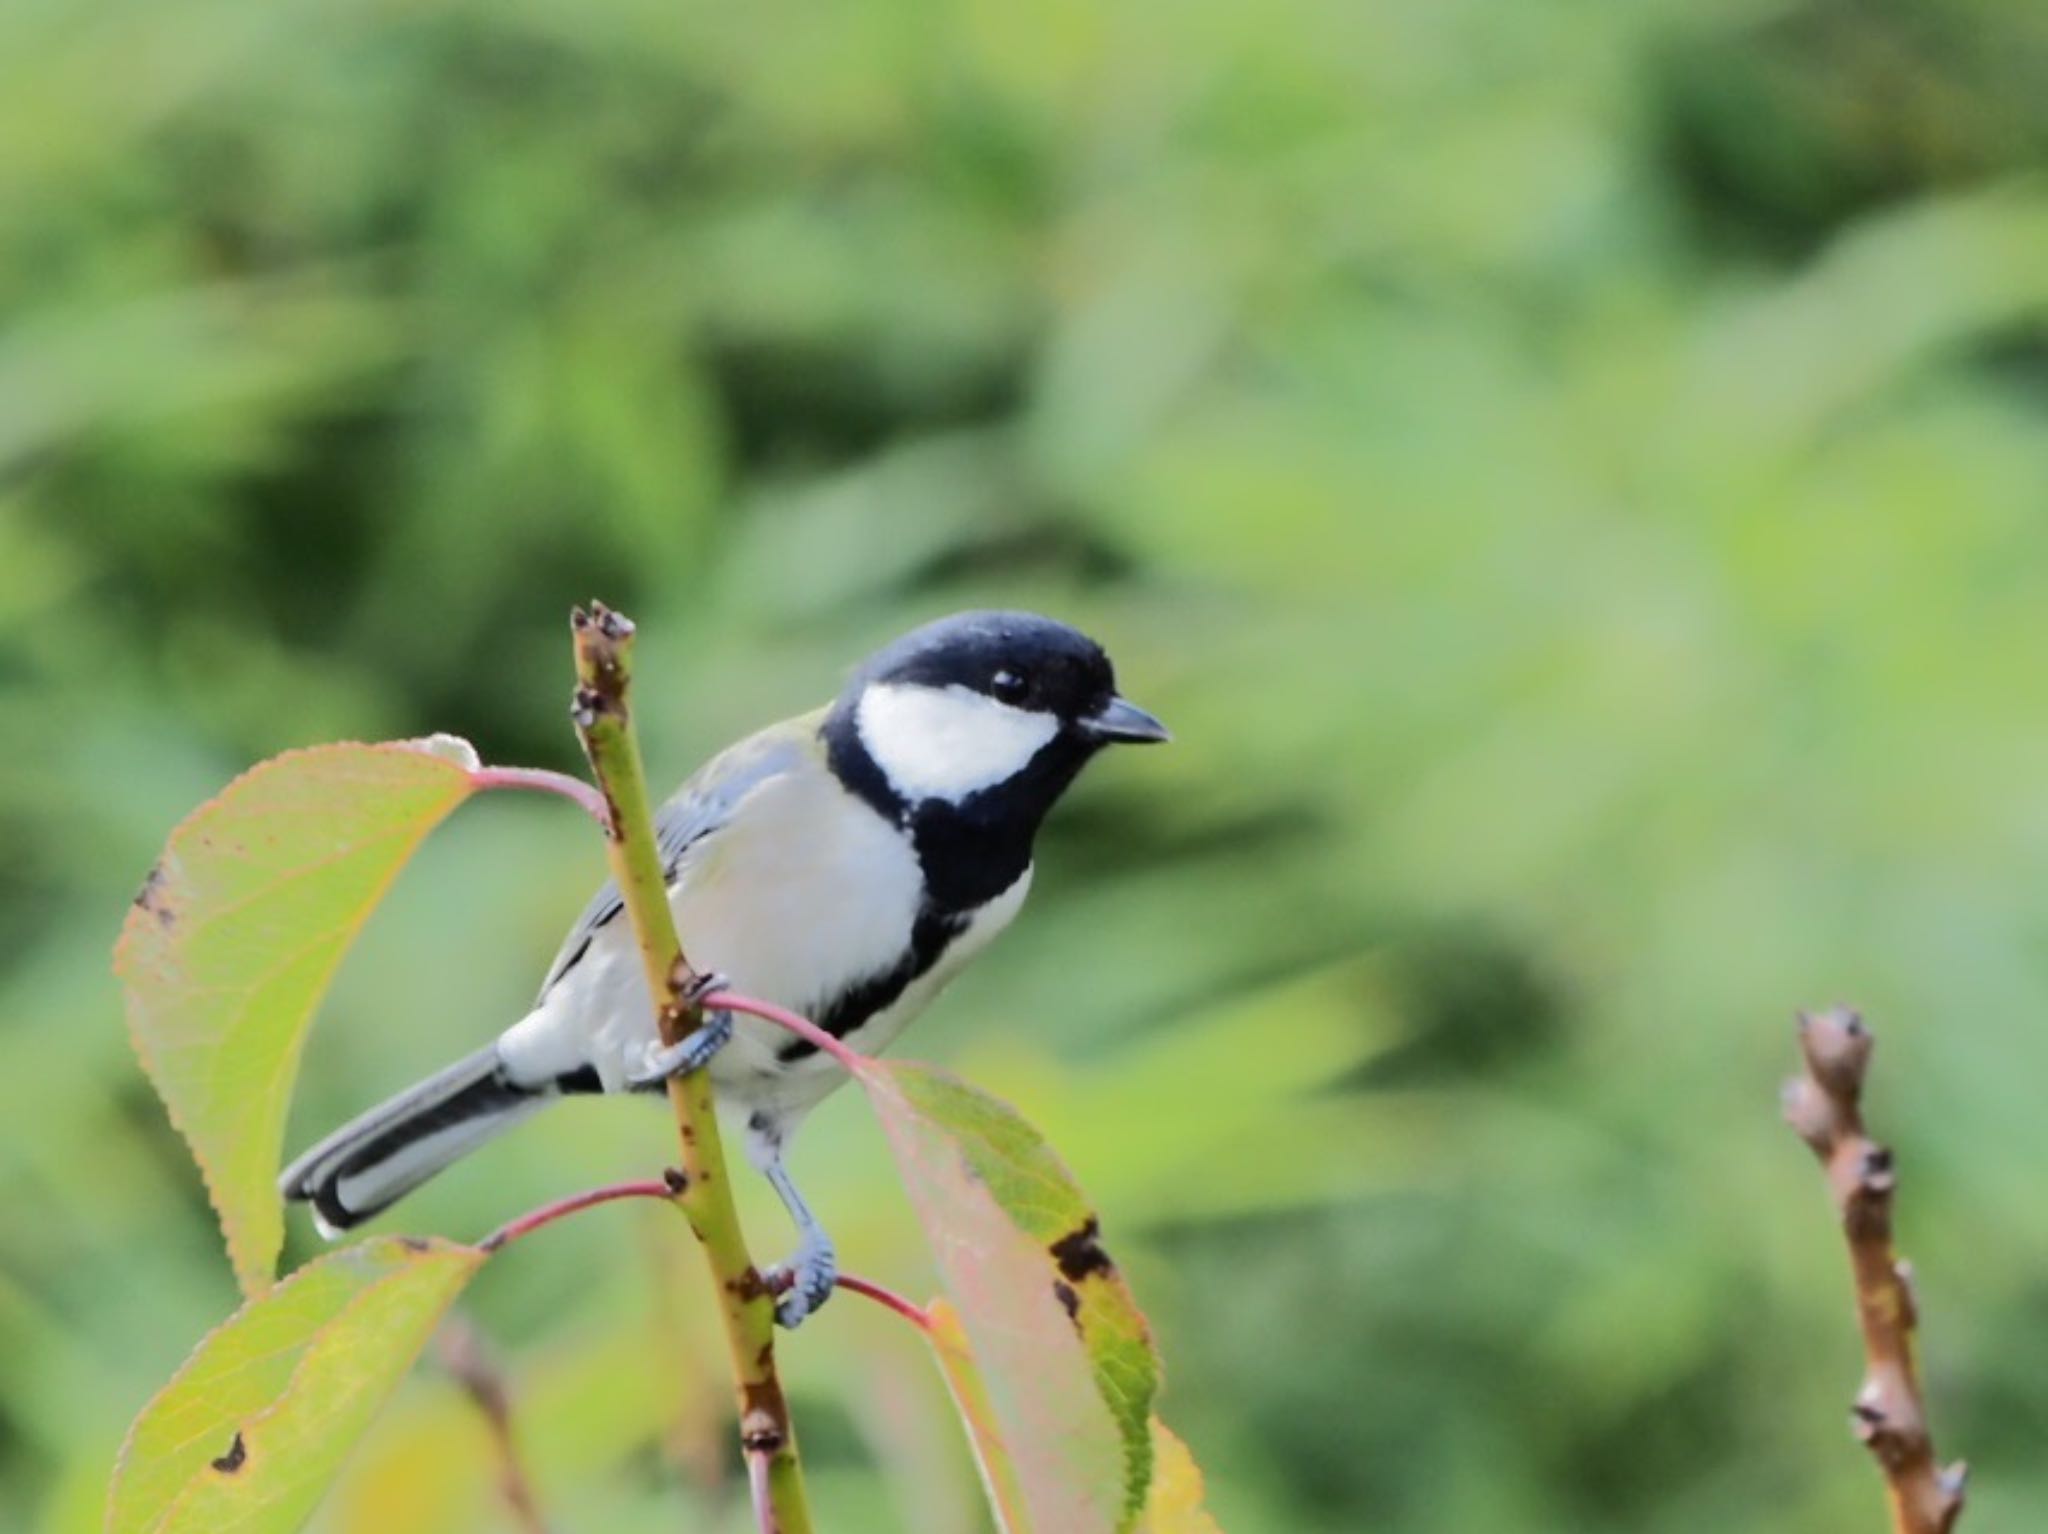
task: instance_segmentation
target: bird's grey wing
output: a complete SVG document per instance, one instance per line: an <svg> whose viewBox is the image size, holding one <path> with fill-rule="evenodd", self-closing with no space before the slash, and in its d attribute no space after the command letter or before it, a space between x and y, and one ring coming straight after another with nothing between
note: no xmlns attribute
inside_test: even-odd
<svg viewBox="0 0 2048 1534"><path fill-rule="evenodd" d="M699 768L655 814L655 831L666 879L673 883L684 854L722 829L745 797L768 779L818 761L820 750L817 740L818 715L812 714L768 728L732 746ZM539 993L542 998L583 958L598 931L621 916L624 908L615 881L606 880L579 916L550 966Z"/></svg>

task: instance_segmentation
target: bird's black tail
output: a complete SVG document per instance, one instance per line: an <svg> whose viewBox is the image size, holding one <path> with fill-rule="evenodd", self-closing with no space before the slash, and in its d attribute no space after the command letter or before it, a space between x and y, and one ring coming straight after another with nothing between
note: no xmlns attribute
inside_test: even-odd
<svg viewBox="0 0 2048 1534"><path fill-rule="evenodd" d="M289 1200L311 1202L322 1233L331 1239L382 1211L472 1150L530 1115L558 1095L552 1088L522 1087L511 1082L493 1045L440 1072L344 1125L300 1156L280 1175L280 1192Z"/></svg>

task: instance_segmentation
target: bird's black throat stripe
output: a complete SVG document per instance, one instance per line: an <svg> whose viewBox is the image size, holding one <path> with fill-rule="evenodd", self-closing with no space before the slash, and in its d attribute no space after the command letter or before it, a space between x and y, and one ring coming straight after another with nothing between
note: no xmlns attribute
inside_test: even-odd
<svg viewBox="0 0 2048 1534"><path fill-rule="evenodd" d="M956 802L937 799L906 801L867 750L851 708L835 708L821 727L830 769L851 792L910 837L925 880L928 910L967 916L1014 885L1031 865L1035 836L1047 814L1097 748L1063 733L1052 740L1018 774Z"/></svg>
<svg viewBox="0 0 2048 1534"><path fill-rule="evenodd" d="M928 910L915 921L909 947L897 965L873 975L842 992L813 1018L821 1029L836 1038L844 1038L896 1002L910 985L929 972L972 919L968 913L936 913ZM791 1039L778 1049L777 1059L787 1065L817 1053L816 1046L802 1039Z"/></svg>
<svg viewBox="0 0 2048 1534"><path fill-rule="evenodd" d="M897 964L850 987L821 1009L814 1019L826 1032L842 1039L896 1002L910 985L930 971L982 907L1015 885L1030 868L1035 836L1046 815L1094 751L1092 745L1062 734L1046 745L1020 773L956 803L934 799L909 802L898 791L862 742L854 708L844 701L830 712L821 728L830 770L850 792L910 837L925 883L925 899L905 953ZM779 1049L777 1058L788 1064L816 1053L813 1045L794 1039Z"/></svg>

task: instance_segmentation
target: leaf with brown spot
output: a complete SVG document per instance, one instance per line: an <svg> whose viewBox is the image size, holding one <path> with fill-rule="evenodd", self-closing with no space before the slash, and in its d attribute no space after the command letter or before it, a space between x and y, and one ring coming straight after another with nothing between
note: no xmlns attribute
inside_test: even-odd
<svg viewBox="0 0 2048 1534"><path fill-rule="evenodd" d="M474 753L450 736L423 743L325 746L284 754L249 771L176 827L129 913L114 963L125 987L131 1036L145 1069L197 1161L223 1228L231 1263L245 1294L270 1285L284 1229L275 1185L286 1115L307 1027L343 956L367 917L423 837L473 791Z"/></svg>
<svg viewBox="0 0 2048 1534"><path fill-rule="evenodd" d="M117 1461L109 1492L106 1534L284 1534L311 1515L352 1449L486 1255L477 1248L436 1241L415 1248L393 1238L377 1238L324 1256L246 1304L206 1339L135 1421Z"/></svg>
<svg viewBox="0 0 2048 1534"><path fill-rule="evenodd" d="M1091 1213L1082 1224L1050 1244L1048 1250L1066 1280L1078 1285L1091 1276L1114 1274L1114 1266L1100 1242L1099 1220Z"/></svg>
<svg viewBox="0 0 2048 1534"><path fill-rule="evenodd" d="M878 1113L935 1256L950 1305L940 1312L954 1332L934 1339L1005 1527L1085 1534L1129 1528L1144 1507L1152 1473L1151 1412L1160 1372L1146 1323L1101 1240L1099 1222L1072 1176L1037 1131L1004 1103L944 1072L915 1063L868 1060L857 1073Z"/></svg>

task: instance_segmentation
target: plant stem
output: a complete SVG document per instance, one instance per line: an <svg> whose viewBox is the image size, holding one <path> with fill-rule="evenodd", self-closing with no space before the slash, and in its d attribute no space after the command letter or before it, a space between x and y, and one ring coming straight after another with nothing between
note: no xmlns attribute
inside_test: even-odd
<svg viewBox="0 0 2048 1534"><path fill-rule="evenodd" d="M602 794L580 779L548 769L534 768L484 766L469 770L471 783L482 789L505 788L534 790L553 793L568 799L583 809L609 832L609 807Z"/></svg>
<svg viewBox="0 0 2048 1534"><path fill-rule="evenodd" d="M746 1458L751 1502L755 1512L758 1534L784 1534L773 1503L769 1473L769 1461L763 1456L750 1452Z"/></svg>
<svg viewBox="0 0 2048 1534"><path fill-rule="evenodd" d="M681 1143L685 1187L675 1196L706 1253L726 1334L750 1482L762 1493L781 1534L810 1534L812 1526L793 1427L775 1365L773 1299L748 1251L732 1196L707 1071L670 1079L667 1088ZM656 842L640 753L629 711L633 625L623 616L597 603L571 617L578 682L571 714L609 812L608 854L613 876L634 930L663 1043L676 1043L697 1020L682 998L697 977L684 958L667 898L666 875Z"/></svg>
<svg viewBox="0 0 2048 1534"><path fill-rule="evenodd" d="M681 1174L675 1174L673 1180L627 1182L603 1187L557 1200L509 1221L479 1243L480 1250L493 1253L505 1245L564 1217L601 1204L623 1199L645 1197L673 1200L678 1197L682 1186Z"/></svg>
<svg viewBox="0 0 2048 1534"><path fill-rule="evenodd" d="M856 1076L868 1058L799 1014L753 997L720 989L705 996L701 1005L712 1010L739 1011L773 1022L827 1054Z"/></svg>
<svg viewBox="0 0 2048 1534"><path fill-rule="evenodd" d="M499 1491L522 1534L548 1534L513 1428L509 1387L503 1373L476 1327L458 1312L442 1328L439 1349L443 1365L479 1409L489 1430L499 1467Z"/></svg>
<svg viewBox="0 0 2048 1534"><path fill-rule="evenodd" d="M685 1185L683 1173L671 1172L662 1180L639 1180L604 1186L550 1202L513 1219L478 1243L478 1249L490 1254L542 1228L587 1209L618 1200L650 1198L674 1201L680 1197ZM932 1326L931 1316L913 1301L873 1281L842 1272L836 1280L837 1287L863 1296L893 1311L927 1332ZM782 1285L774 1287L786 1288L790 1279L786 1274Z"/></svg>
<svg viewBox="0 0 2048 1534"><path fill-rule="evenodd" d="M895 1312L929 1335L932 1328L932 1319L927 1311L906 1298L880 1285L853 1275L841 1273L836 1280L836 1287L868 1298Z"/></svg>
<svg viewBox="0 0 2048 1534"><path fill-rule="evenodd" d="M1840 1008L1799 1016L1800 1042L1805 1071L1785 1084L1783 1102L1786 1119L1817 1156L1824 1168L1848 1246L1868 1372L1851 1411L1854 1428L1877 1462L1883 1476L1895 1534L1950 1534L1963 1508L1966 1468L1962 1463L1939 1467L1929 1431L1915 1350L1917 1314L1909 1267L1895 1251L1892 1211L1896 1182L1891 1151L1869 1137L1861 1113L1861 1095L1875 1040L1857 1012Z"/></svg>

